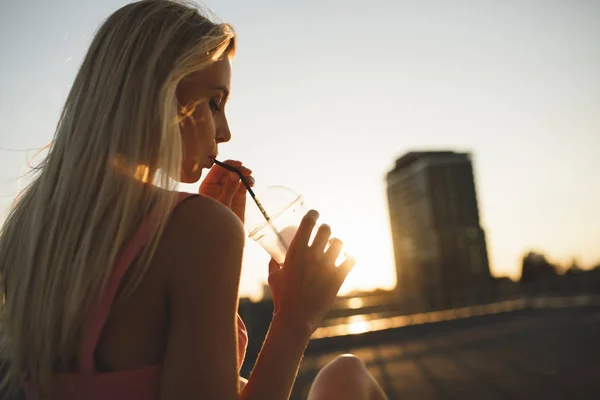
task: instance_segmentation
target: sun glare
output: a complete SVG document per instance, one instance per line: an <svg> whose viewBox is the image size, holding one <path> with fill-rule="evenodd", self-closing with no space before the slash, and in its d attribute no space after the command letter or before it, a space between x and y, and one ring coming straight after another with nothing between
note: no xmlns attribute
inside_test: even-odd
<svg viewBox="0 0 600 400"><path fill-rule="evenodd" d="M344 251L356 258L356 264L346 280L340 291L340 294L347 294L357 291L366 291L378 289L393 289L396 283L393 258L386 247L386 243L389 239L386 232L377 232L372 229L369 222L365 221L364 225L352 225L347 222L345 224L333 225L341 228L334 234L345 242Z"/></svg>
<svg viewBox="0 0 600 400"><path fill-rule="evenodd" d="M358 315L350 317L350 321L347 327L348 334L358 334L370 331L370 325L362 315Z"/></svg>
<svg viewBox="0 0 600 400"><path fill-rule="evenodd" d="M348 300L348 307L352 309L357 309L361 308L364 304L364 300L359 297L355 297Z"/></svg>

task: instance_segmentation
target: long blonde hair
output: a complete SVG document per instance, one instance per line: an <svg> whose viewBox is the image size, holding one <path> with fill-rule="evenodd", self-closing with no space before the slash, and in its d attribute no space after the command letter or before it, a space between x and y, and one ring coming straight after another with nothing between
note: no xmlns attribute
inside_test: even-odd
<svg viewBox="0 0 600 400"><path fill-rule="evenodd" d="M145 272L170 213L175 194L173 190L180 175L182 152L178 120L180 109L176 95L177 86L184 77L208 66L216 60L233 55L235 34L230 25L212 23L195 5L180 1L146 0L126 5L113 13L97 31L71 88L58 123L54 139L31 184L18 196L10 210L0 232L0 267L3 303L0 312L0 357L9 365L0 387L13 389L24 375L43 392L54 369L65 366L76 352L83 321L106 283L118 252L146 214L153 208L156 226L154 237L136 263L132 277L120 293L120 301L135 289ZM155 183L144 182L139 179L140 171Z"/></svg>

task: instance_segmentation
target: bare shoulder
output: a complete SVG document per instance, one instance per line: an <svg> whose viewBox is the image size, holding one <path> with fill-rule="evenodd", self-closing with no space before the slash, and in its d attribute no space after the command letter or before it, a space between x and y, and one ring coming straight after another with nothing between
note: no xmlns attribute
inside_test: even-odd
<svg viewBox="0 0 600 400"><path fill-rule="evenodd" d="M245 235L242 223L236 215L223 205L211 199L199 196L194 196L183 201L174 211L165 229L158 251L165 257L171 273L179 273L190 268L202 270L195 273L204 273L208 274L229 272L238 273L227 269L223 271L211 271L215 268L203 268L217 264L236 265L235 259L240 256L243 250ZM184 273L189 274L190 270Z"/></svg>
<svg viewBox="0 0 600 400"><path fill-rule="evenodd" d="M244 229L242 223L234 213L222 204L212 199L200 196L194 196L185 200L175 209L166 229L199 234L210 234L219 235L223 234L234 235L238 239L244 240Z"/></svg>
<svg viewBox="0 0 600 400"><path fill-rule="evenodd" d="M195 197L186 200L174 211L161 240L161 263L166 267L169 316L169 332L161 385L162 398L205 398L209 394L211 398L230 399L237 398L237 339L235 314L237 309L237 302L244 241L244 231L241 221L229 210L220 204L207 198ZM206 373L197 373L208 368Z"/></svg>

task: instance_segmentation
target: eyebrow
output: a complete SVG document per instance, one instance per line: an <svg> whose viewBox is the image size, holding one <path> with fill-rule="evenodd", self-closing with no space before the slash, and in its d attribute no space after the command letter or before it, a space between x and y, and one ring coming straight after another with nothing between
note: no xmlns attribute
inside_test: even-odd
<svg viewBox="0 0 600 400"><path fill-rule="evenodd" d="M213 90L219 90L223 92L223 100L227 100L229 96L230 93L228 88L222 85L217 86L213 87Z"/></svg>

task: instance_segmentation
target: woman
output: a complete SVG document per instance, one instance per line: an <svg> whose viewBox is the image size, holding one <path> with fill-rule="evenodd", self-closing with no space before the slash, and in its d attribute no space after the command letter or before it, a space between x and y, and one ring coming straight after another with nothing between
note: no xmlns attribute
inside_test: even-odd
<svg viewBox="0 0 600 400"><path fill-rule="evenodd" d="M271 261L269 278L275 306L272 324L255 367L246 384L239 384L238 371L243 359L247 337L243 323L236 314L244 234L245 191L237 176L219 167L212 168L196 196L174 192L177 181L192 183L199 180L203 169L212 167L219 145L231 139L224 108L230 91L230 64L235 48L235 35L230 25L210 23L193 5L164 0L147 0L124 6L109 17L97 32L69 93L49 152L32 184L19 196L2 228L0 239L0 269L4 292L1 325L1 353L5 368L3 388L22 388L30 399L288 399L301 358L310 337L327 311L354 262L350 258L337 268L334 263L343 244L331 238L329 228L321 225L310 247L308 243L319 214L309 211L297 232L283 267ZM348 355L334 361L321 372L311 390L311 399L376 399L385 396L359 360ZM252 180L251 171L235 160L229 162Z"/></svg>

